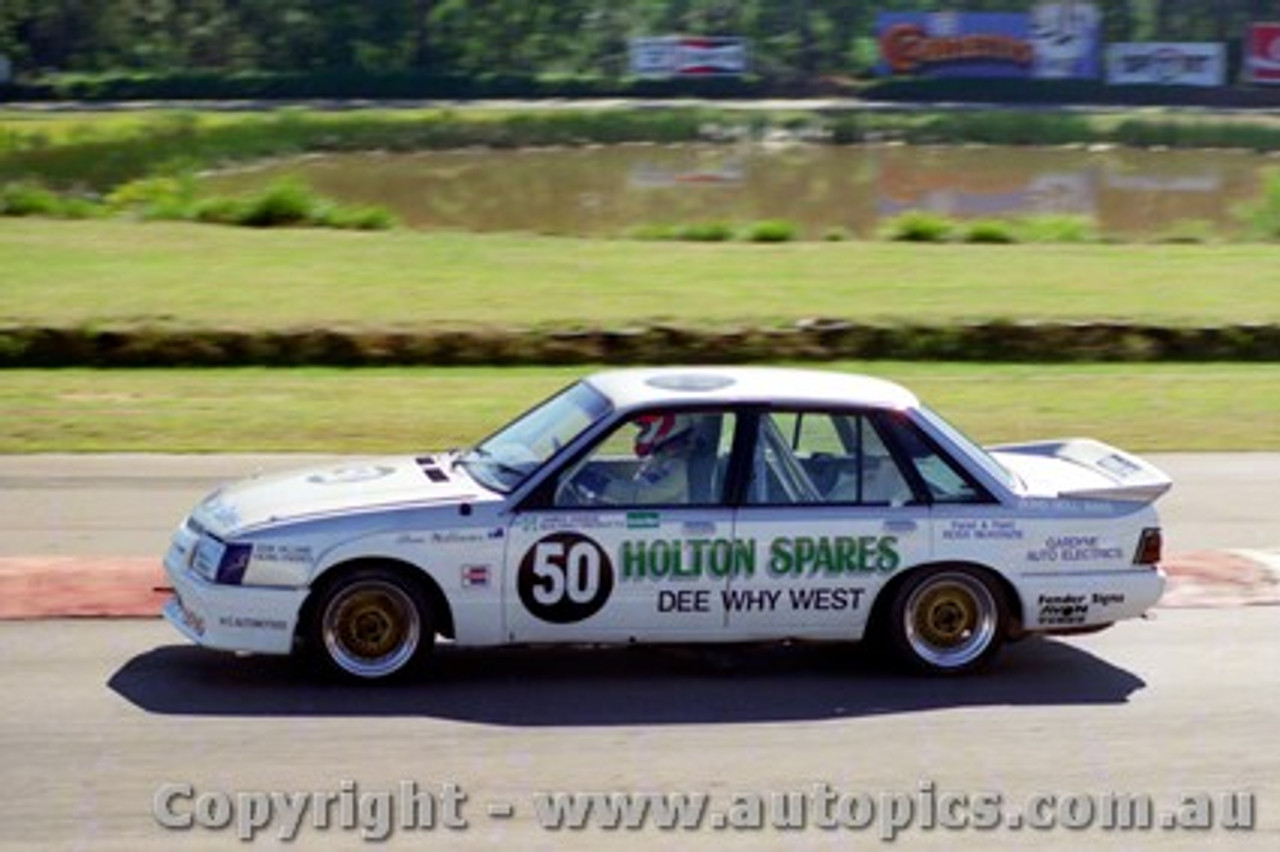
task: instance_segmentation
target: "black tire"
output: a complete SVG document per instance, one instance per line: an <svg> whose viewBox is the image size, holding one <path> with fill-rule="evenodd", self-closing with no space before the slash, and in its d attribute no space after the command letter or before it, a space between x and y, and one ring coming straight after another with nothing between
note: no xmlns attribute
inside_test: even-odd
<svg viewBox="0 0 1280 852"><path fill-rule="evenodd" d="M908 579L897 592L892 602L887 625L887 638L898 657L913 669L932 675L955 675L974 671L988 664L1003 644L1008 624L1008 608L1002 588L985 572L962 566L932 568Z"/></svg>
<svg viewBox="0 0 1280 852"><path fill-rule="evenodd" d="M431 607L419 584L401 572L379 567L369 567L342 574L317 588L306 624L305 642L310 655L323 672L344 679L367 682L386 681L404 676L429 655L434 643L435 627Z"/></svg>

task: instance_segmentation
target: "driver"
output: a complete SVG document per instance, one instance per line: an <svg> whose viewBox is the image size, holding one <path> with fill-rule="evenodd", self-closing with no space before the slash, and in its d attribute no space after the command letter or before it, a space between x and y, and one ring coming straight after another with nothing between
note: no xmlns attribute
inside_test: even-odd
<svg viewBox="0 0 1280 852"><path fill-rule="evenodd" d="M683 504L689 501L689 461L694 445L694 417L668 412L642 415L631 421L637 429L633 445L634 453L639 463L630 477L611 476L599 468L589 467L580 472L575 483L596 502L616 504Z"/></svg>

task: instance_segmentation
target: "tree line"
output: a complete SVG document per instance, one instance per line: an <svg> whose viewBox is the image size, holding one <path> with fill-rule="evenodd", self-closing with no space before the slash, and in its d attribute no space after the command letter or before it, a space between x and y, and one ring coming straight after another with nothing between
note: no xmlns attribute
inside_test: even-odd
<svg viewBox="0 0 1280 852"><path fill-rule="evenodd" d="M132 71L307 72L337 69L463 75L579 75L615 78L626 75L628 38L675 33L749 37L753 71L768 79L808 79L818 75L866 74L876 57L871 31L878 11L1027 11L1037 0L955 0L951 2L824 0L402 0L3 0L0 4L0 50L19 75ZM1107 41L1239 41L1250 21L1280 20L1280 2L1269 0L1097 0Z"/></svg>

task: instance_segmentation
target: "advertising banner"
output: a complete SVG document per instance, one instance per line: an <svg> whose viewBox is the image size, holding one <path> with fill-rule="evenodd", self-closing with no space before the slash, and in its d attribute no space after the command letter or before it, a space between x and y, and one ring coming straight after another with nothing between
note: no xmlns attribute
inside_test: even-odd
<svg viewBox="0 0 1280 852"><path fill-rule="evenodd" d="M1032 8L1030 27L1035 54L1032 76L1041 79L1098 79L1102 73L1101 16L1095 4L1084 2L1053 2L1038 4Z"/></svg>
<svg viewBox="0 0 1280 852"><path fill-rule="evenodd" d="M629 41L630 72L637 76L660 77L702 77L746 74L748 68L748 39L740 37L705 37L667 36L634 38Z"/></svg>
<svg viewBox="0 0 1280 852"><path fill-rule="evenodd" d="M1225 85L1227 57L1225 45L1218 43L1154 43L1112 43L1107 50L1107 83L1113 85L1130 85L1145 84L1214 87Z"/></svg>
<svg viewBox="0 0 1280 852"><path fill-rule="evenodd" d="M1031 40L1029 16L1022 13L882 12L877 15L874 32L881 54L875 70L882 76L898 75L937 77L1029 77L1033 67L1035 51Z"/></svg>
<svg viewBox="0 0 1280 852"><path fill-rule="evenodd" d="M1280 23L1255 23L1250 26L1245 46L1245 79L1251 82L1271 84L1280 83Z"/></svg>

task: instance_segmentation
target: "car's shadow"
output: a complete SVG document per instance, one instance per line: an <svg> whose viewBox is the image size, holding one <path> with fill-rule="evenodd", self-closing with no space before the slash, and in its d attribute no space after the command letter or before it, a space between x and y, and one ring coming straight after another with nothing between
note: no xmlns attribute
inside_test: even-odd
<svg viewBox="0 0 1280 852"><path fill-rule="evenodd" d="M885 666L867 647L842 644L800 644L586 648L439 649L424 674L408 682L383 686L317 683L296 660L279 657L237 657L188 646L164 646L131 659L109 679L109 687L143 710L164 714L224 716L410 716L512 726L738 723L847 718L971 706L1039 706L1124 703L1145 682L1071 644L1034 638L1007 647L995 665L979 675L943 679L908 676Z"/></svg>

